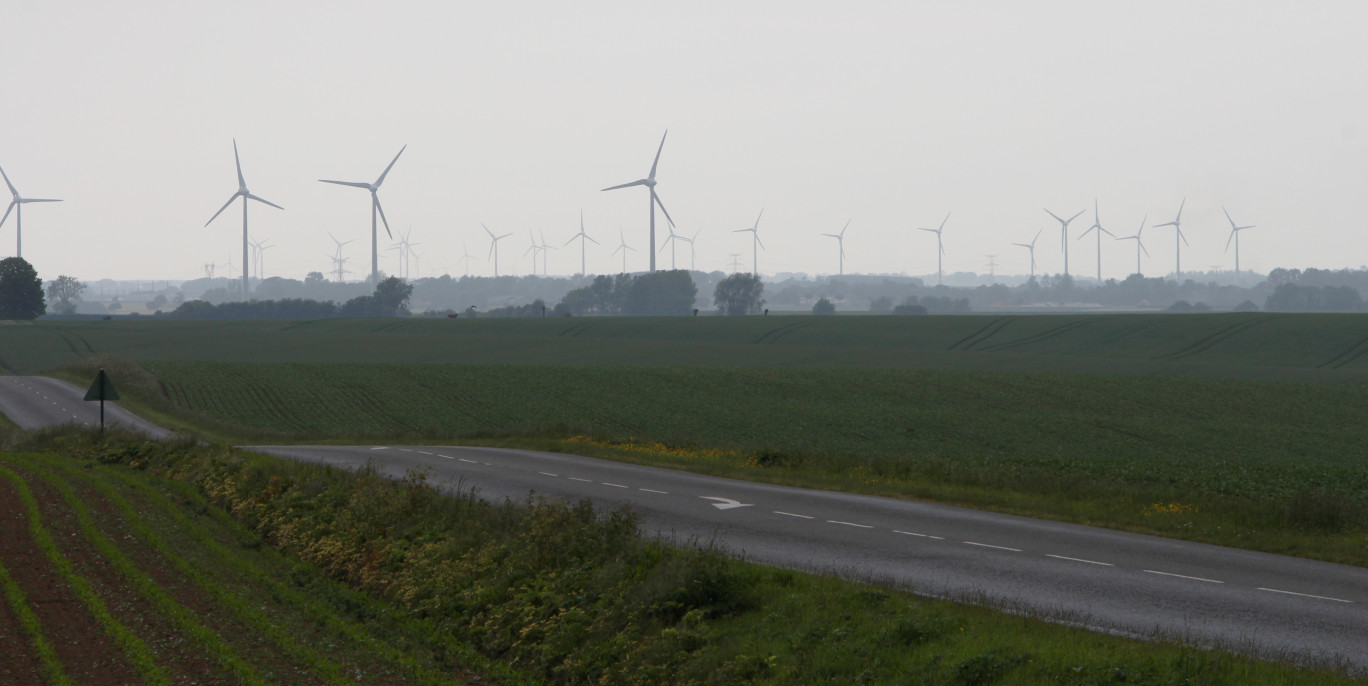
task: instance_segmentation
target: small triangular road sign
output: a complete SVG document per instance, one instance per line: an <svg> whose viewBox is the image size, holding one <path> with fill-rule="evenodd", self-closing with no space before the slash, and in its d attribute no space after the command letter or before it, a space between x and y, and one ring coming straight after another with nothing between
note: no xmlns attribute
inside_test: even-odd
<svg viewBox="0 0 1368 686"><path fill-rule="evenodd" d="M119 400L120 397L109 378L102 367L98 373L96 378L84 398L85 401Z"/></svg>

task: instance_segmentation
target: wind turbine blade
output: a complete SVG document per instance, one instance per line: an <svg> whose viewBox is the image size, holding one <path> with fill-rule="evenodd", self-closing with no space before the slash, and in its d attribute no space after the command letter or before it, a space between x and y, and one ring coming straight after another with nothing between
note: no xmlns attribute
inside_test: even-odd
<svg viewBox="0 0 1368 686"><path fill-rule="evenodd" d="M735 230L732 232L750 232L754 230L752 229L749 228L745 229Z"/></svg>
<svg viewBox="0 0 1368 686"><path fill-rule="evenodd" d="M1091 227L1084 232L1078 236L1076 240L1081 240L1094 230L1094 229L1099 227L1093 226L1095 227Z"/></svg>
<svg viewBox="0 0 1368 686"><path fill-rule="evenodd" d="M481 224L482 227L490 236L492 240L494 238L494 234L487 227L487 226L482 223Z"/></svg>
<svg viewBox="0 0 1368 686"><path fill-rule="evenodd" d="M940 230L936 229L922 228L919 227L918 230L920 230L932 233L938 234Z"/></svg>
<svg viewBox="0 0 1368 686"><path fill-rule="evenodd" d="M210 220L205 223L206 227L218 216L225 210L238 198L241 193L234 193L226 203L212 216Z"/></svg>
<svg viewBox="0 0 1368 686"><path fill-rule="evenodd" d="M1169 222L1155 225L1150 228L1158 228L1168 226L1175 226L1179 225L1175 222Z"/></svg>
<svg viewBox="0 0 1368 686"><path fill-rule="evenodd" d="M562 247L564 247L570 245L575 239L580 237L581 234L576 234L564 243Z"/></svg>
<svg viewBox="0 0 1368 686"><path fill-rule="evenodd" d="M653 187L650 191L651 195L655 202L660 208L665 215L672 228L675 224Z"/></svg>
<svg viewBox="0 0 1368 686"><path fill-rule="evenodd" d="M9 205L5 213L3 218L0 218L0 227L2 227L5 221L11 213L14 208L18 203L18 200L13 200Z"/></svg>
<svg viewBox="0 0 1368 686"><path fill-rule="evenodd" d="M947 254L943 247L938 241L939 252L943 255Z"/></svg>
<svg viewBox="0 0 1368 686"><path fill-rule="evenodd" d="M1222 208L1223 212L1227 218L1233 230L1237 226L1230 216L1227 209L1223 206Z"/></svg>
<svg viewBox="0 0 1368 686"><path fill-rule="evenodd" d="M406 148L406 144L405 144L375 182L374 186L378 189L381 185L392 168Z"/></svg>
<svg viewBox="0 0 1368 686"><path fill-rule="evenodd" d="M333 180L319 179L320 182L355 187L369 189L369 184L362 182L350 182Z"/></svg>
<svg viewBox="0 0 1368 686"><path fill-rule="evenodd" d="M1146 248L1144 247L1142 242L1138 241L1137 242L1137 243L1146 256L1150 256Z"/></svg>
<svg viewBox="0 0 1368 686"><path fill-rule="evenodd" d="M766 249L762 241L758 237L758 231L754 233L754 239L761 249Z"/></svg>
<svg viewBox="0 0 1368 686"><path fill-rule="evenodd" d="M597 245L601 245L600 243L591 237L586 234L584 234L584 238L590 241L590 242L594 242Z"/></svg>
<svg viewBox="0 0 1368 686"><path fill-rule="evenodd" d="M1068 220L1068 222L1072 222L1074 220L1079 216L1085 212L1085 210L1081 210Z"/></svg>
<svg viewBox="0 0 1368 686"><path fill-rule="evenodd" d="M1043 231L1043 228L1037 231L1037 233L1033 239L1030 243L1030 247L1034 248L1033 247L1040 235Z"/></svg>
<svg viewBox="0 0 1368 686"><path fill-rule="evenodd" d="M52 202L60 202L64 200L59 199L50 199L28 198L21 198L17 200L20 203L29 203Z"/></svg>
<svg viewBox="0 0 1368 686"><path fill-rule="evenodd" d="M1142 221L1136 235L1137 239L1139 238L1147 221L1147 214L1142 219Z"/></svg>
<svg viewBox="0 0 1368 686"><path fill-rule="evenodd" d="M372 192L373 202L375 207L378 211L385 228L387 232L387 236L392 239L393 235L388 224L383 208L376 195Z"/></svg>
<svg viewBox="0 0 1368 686"><path fill-rule="evenodd" d="M1228 252L1230 245L1234 238L1236 234L1236 230L1232 229L1228 237L1227 243L1223 252Z"/></svg>
<svg viewBox="0 0 1368 686"><path fill-rule="evenodd" d="M844 238L843 237L844 234L848 228L848 227L851 222L850 218L848 220L843 227L842 231L840 233L840 237Z"/></svg>
<svg viewBox="0 0 1368 686"><path fill-rule="evenodd" d="M647 185L647 179L639 179L639 180L606 188L601 189L601 191L605 191L618 189L641 185Z"/></svg>
<svg viewBox="0 0 1368 686"><path fill-rule="evenodd" d="M268 205L283 210L284 208L278 205L257 196L249 193L244 196L246 197Z"/></svg>
<svg viewBox="0 0 1368 686"><path fill-rule="evenodd" d="M1114 234L1100 225L1099 224L1096 228L1101 232L1106 234L1111 237L1115 238L1115 234Z"/></svg>
<svg viewBox="0 0 1368 686"><path fill-rule="evenodd" d="M758 230L758 223L763 215L764 209L763 207L758 215L756 220L752 228Z"/></svg>
<svg viewBox="0 0 1368 686"><path fill-rule="evenodd" d="M655 157L649 174L647 178L653 180L655 177L658 163L668 131L666 130L659 145L657 153Z"/></svg>
<svg viewBox="0 0 1368 686"><path fill-rule="evenodd" d="M1058 221L1064 224L1064 220L1046 208L1042 208L1052 217Z"/></svg>
<svg viewBox="0 0 1368 686"><path fill-rule="evenodd" d="M237 174L240 189L246 189L245 181L242 173L238 151L236 144L235 137L233 140L233 144Z"/></svg>
<svg viewBox="0 0 1368 686"><path fill-rule="evenodd" d="M16 198L20 197L17 191L10 181L5 173L4 174L3 168L0 168L0 177L3 177L5 182L13 196Z"/></svg>
<svg viewBox="0 0 1368 686"><path fill-rule="evenodd" d="M939 235L945 224L948 220L950 213L947 213L947 215L940 224L936 232Z"/></svg>
<svg viewBox="0 0 1368 686"><path fill-rule="evenodd" d="M1184 245L1189 245L1185 237L1181 231L1180 227L1177 231L1178 236L1182 239Z"/></svg>
<svg viewBox="0 0 1368 686"><path fill-rule="evenodd" d="M1177 215L1176 221L1180 222L1183 209L1185 205L1186 198L1184 198L1180 204L1180 208Z"/></svg>

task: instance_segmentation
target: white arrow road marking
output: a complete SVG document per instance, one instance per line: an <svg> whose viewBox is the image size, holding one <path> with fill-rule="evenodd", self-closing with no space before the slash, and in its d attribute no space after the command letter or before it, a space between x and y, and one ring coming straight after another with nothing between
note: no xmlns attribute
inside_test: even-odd
<svg viewBox="0 0 1368 686"><path fill-rule="evenodd" d="M700 496L701 499L716 501L711 505L720 510L725 510L743 507L748 507L752 504L745 504L733 499L720 497Z"/></svg>

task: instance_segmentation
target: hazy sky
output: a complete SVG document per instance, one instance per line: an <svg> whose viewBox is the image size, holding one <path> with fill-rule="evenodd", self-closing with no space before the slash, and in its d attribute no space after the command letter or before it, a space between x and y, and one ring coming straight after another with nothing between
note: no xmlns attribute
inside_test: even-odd
<svg viewBox="0 0 1368 686"><path fill-rule="evenodd" d="M500 244L500 273L526 274L528 229L560 246L577 231L581 208L590 236L588 270L616 273L619 226L632 247L628 270L646 268L646 192L598 190L645 176L663 132L670 129L658 170L659 193L685 235L697 232L697 268L729 270L732 252L750 269L749 227L762 207L760 272L836 272L835 232L848 220L846 271L935 274L935 236L914 229L938 224L947 212L945 271L987 272L988 255L997 254L998 273L1027 273L1026 243L1043 228L1036 252L1039 272L1062 272L1059 225L1041 210L1088 212L1070 227L1070 272L1096 274L1096 242L1075 240L1091 223L1095 196L1104 226L1119 236L1171 219L1186 195L1184 269L1234 268L1222 206L1251 230L1241 233L1241 267L1360 267L1368 254L1368 40L1368 6L1361 2L690 2L686 3L138 2L3 0L0 54L6 76L0 110L0 164L23 195L66 200L25 206L24 254L44 277L188 279L202 276L204 262L241 263L241 209L231 208L206 229L204 223L236 189L231 140L236 137L249 190L286 208L251 206L251 235L276 245L264 255L267 276L329 270L330 231L344 240L356 275L369 269L369 199L366 191L317 183L319 178L372 181L405 143L409 146L380 191L392 228L421 243L421 275L460 274L463 243L473 256L471 274L492 274L482 223L514 235ZM1175 266L1172 228L1146 228L1146 275L1168 274ZM1134 243L1107 240L1103 243L1103 276L1121 278L1135 270ZM550 254L551 274L579 270L578 243ZM0 229L0 255L14 254L14 216ZM396 272L394 253L384 252L380 268Z"/></svg>

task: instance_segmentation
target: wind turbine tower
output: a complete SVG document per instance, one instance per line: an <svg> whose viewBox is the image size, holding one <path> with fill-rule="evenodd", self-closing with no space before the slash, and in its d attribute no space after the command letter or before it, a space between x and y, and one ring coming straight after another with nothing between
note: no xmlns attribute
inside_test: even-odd
<svg viewBox="0 0 1368 686"><path fill-rule="evenodd" d="M933 233L937 236L938 252L938 285L942 285L942 258L945 253L942 242L942 232L945 224L948 220L949 212L946 217L936 229L922 228L918 229L924 231Z"/></svg>
<svg viewBox="0 0 1368 686"><path fill-rule="evenodd" d="M383 223L389 237L393 238L377 194L380 187L399 157L406 148L405 144L374 183L360 182L351 182L320 179L320 182L366 189L370 192L372 199L372 264L371 281L374 285L378 281L378 238L376 218L377 214Z"/></svg>
<svg viewBox="0 0 1368 686"><path fill-rule="evenodd" d="M753 236L753 275L758 276L758 249L764 249L763 243L758 239L758 223L763 213L763 207L761 211L752 227L746 229L736 230L733 232L750 232Z"/></svg>
<svg viewBox="0 0 1368 686"><path fill-rule="evenodd" d="M580 231L569 239L565 244L566 247L577 238L581 239L581 276L586 275L586 262L585 241L589 241L599 245L597 241L588 236L585 230L583 218L583 212L581 211Z"/></svg>
<svg viewBox="0 0 1368 686"><path fill-rule="evenodd" d="M1034 258L1034 248L1035 244L1043 230L1041 228L1030 243L1013 243L1013 245L1028 249L1030 256L1030 276L1031 280L1035 280L1035 274L1036 262Z"/></svg>
<svg viewBox="0 0 1368 686"><path fill-rule="evenodd" d="M843 264L844 258L843 237L851 220L848 220L839 234L833 234L825 233L820 235L834 238L838 240L839 254L839 259L838 263L839 269L838 274L843 276Z"/></svg>
<svg viewBox="0 0 1368 686"><path fill-rule="evenodd" d="M1097 281L1099 285L1102 283L1101 268L1101 234L1105 233L1115 239L1116 238L1114 234L1102 227L1100 223L1100 217L1098 213L1098 207L1096 197L1095 200L1095 219L1094 223L1088 230L1081 234L1078 240L1082 240L1088 233L1096 231L1097 245Z"/></svg>
<svg viewBox="0 0 1368 686"><path fill-rule="evenodd" d="M1235 274L1237 283L1240 275L1239 256L1239 232L1251 228L1255 228L1255 225L1241 226L1237 226L1227 211L1223 206L1223 210L1231 226L1231 232L1229 236L1225 250L1229 252L1230 244L1233 239L1235 247Z"/></svg>
<svg viewBox="0 0 1368 686"><path fill-rule="evenodd" d="M1181 215L1185 202L1185 197L1180 205L1177 215L1174 221L1155 225L1155 228L1167 226L1173 226L1175 229L1175 279L1181 280L1181 250L1180 239L1182 244L1187 244L1186 238L1181 231Z"/></svg>
<svg viewBox="0 0 1368 686"><path fill-rule="evenodd" d="M233 143L239 188L229 199L211 218L205 225L205 228L238 198L242 197L243 215L243 249L242 290L244 302L248 299L249 289L249 246L248 223L248 200L254 200L279 209L283 209L282 207L250 193L246 185L242 172L236 143L234 138Z"/></svg>
<svg viewBox="0 0 1368 686"><path fill-rule="evenodd" d="M1064 275L1069 277L1067 239L1067 229L1068 225L1086 210L1082 210L1066 220L1060 217L1049 210L1045 209L1048 214L1061 223L1061 245L1064 255Z"/></svg>
<svg viewBox="0 0 1368 686"><path fill-rule="evenodd" d="M498 262L497 243L504 238L512 235L512 232L497 236L482 223L482 226L490 236L491 240L491 245L490 254L493 258L494 274L496 279L498 276Z"/></svg>
<svg viewBox="0 0 1368 686"><path fill-rule="evenodd" d="M15 211L16 217L16 257L22 258L22 205L27 203L46 202L59 202L63 200L57 199L27 198L21 196L10 181L1 167L0 173L12 195L12 200L7 209L3 218L0 218L0 228L4 225L11 211Z"/></svg>
<svg viewBox="0 0 1368 686"><path fill-rule="evenodd" d="M654 209L658 205L666 217L669 224L673 227L673 222L655 190L657 183L655 179L658 163L668 131L667 129L663 136L648 176L642 179L602 189L602 191L606 191L636 186L646 186L649 191L648 205L649 209L650 243L649 249L650 257L650 272L656 271L655 260L655 218Z"/></svg>

